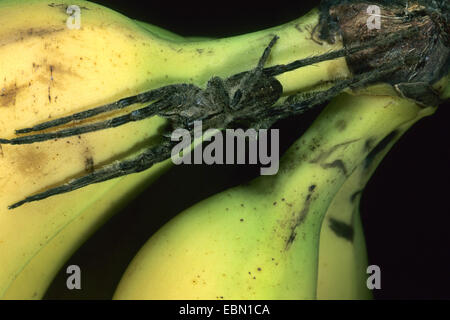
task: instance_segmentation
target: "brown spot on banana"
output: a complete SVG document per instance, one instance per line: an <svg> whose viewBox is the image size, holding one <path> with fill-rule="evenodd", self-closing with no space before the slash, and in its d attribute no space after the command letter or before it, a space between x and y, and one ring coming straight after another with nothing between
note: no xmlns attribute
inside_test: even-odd
<svg viewBox="0 0 450 320"><path fill-rule="evenodd" d="M84 154L83 152L84 162L84 168L86 173L90 173L94 171L94 160L93 156L89 147L86 147Z"/></svg>
<svg viewBox="0 0 450 320"><path fill-rule="evenodd" d="M16 167L15 174L20 174L24 176L36 175L40 175L44 171L46 166L48 162L48 153L40 150L39 147L32 145L26 145L19 148L15 148L14 152L10 152L9 156L15 167Z"/></svg>
<svg viewBox="0 0 450 320"><path fill-rule="evenodd" d="M318 156L309 162L312 163L321 163L325 161L338 149L355 142L359 141L359 139L355 139L349 141L338 144L333 146L327 150L320 152Z"/></svg>
<svg viewBox="0 0 450 320"><path fill-rule="evenodd" d="M340 131L344 131L347 126L347 122L343 119L339 119L341 120L336 121L335 125L338 130Z"/></svg>
<svg viewBox="0 0 450 320"><path fill-rule="evenodd" d="M72 70L72 68L64 68L61 64L55 63L46 63L45 68L41 68L43 69L40 74L35 76L35 79L39 82L43 84L48 84L50 80L53 87L62 89L65 78L63 77L67 76L71 77L72 81L76 80L73 78L82 79L80 75Z"/></svg>
<svg viewBox="0 0 450 320"><path fill-rule="evenodd" d="M372 149L368 155L367 156L364 161L364 169L368 169L375 159L376 159L377 155L381 154L390 144L390 143L394 141L396 137L400 134L400 130L394 130L379 142L373 149L366 142L366 146L371 149Z"/></svg>
<svg viewBox="0 0 450 320"><path fill-rule="evenodd" d="M53 102L52 101L51 93L51 89L53 82L54 78L53 80L53 71L54 67L51 65L49 66L50 74L50 82L48 86L48 95L49 103Z"/></svg>
<svg viewBox="0 0 450 320"><path fill-rule="evenodd" d="M328 160L335 151L346 146L355 142L359 141L361 139L356 139L352 140L335 145L327 150L320 152L318 156L309 162L319 164L322 168L326 169L333 168L337 168L343 171L344 174L347 175L347 170L345 164L341 159L337 159L330 161Z"/></svg>
<svg viewBox="0 0 450 320"><path fill-rule="evenodd" d="M337 168L341 170L346 177L348 172L345 165L345 164L342 160L338 159L330 163L323 163L322 162L321 167L325 169L333 168Z"/></svg>
<svg viewBox="0 0 450 320"><path fill-rule="evenodd" d="M288 238L286 242L285 251L289 250L289 249L296 238L297 234L296 230L298 226L302 224L305 220L310 209L310 206L313 199L312 195L316 189L316 185L311 185L309 188L308 193L305 199L305 203L303 209L297 214L295 216L293 220L293 223L290 228L290 233Z"/></svg>
<svg viewBox="0 0 450 320"><path fill-rule="evenodd" d="M85 160L85 171L88 173L92 173L94 170L94 159L91 157L87 157Z"/></svg>
<svg viewBox="0 0 450 320"><path fill-rule="evenodd" d="M0 106L5 107L15 106L16 102L16 97L19 92L24 88L28 86L26 85L20 85L19 87L15 81L14 83L7 86L2 87L0 90Z"/></svg>
<svg viewBox="0 0 450 320"><path fill-rule="evenodd" d="M355 191L350 197L350 202L353 203L357 200L358 196L360 196L362 194L363 190L357 190L359 191Z"/></svg>
<svg viewBox="0 0 450 320"><path fill-rule="evenodd" d="M353 242L354 234L354 229L352 225L346 223L333 218L329 218L329 228L339 237L343 238L348 241Z"/></svg>
<svg viewBox="0 0 450 320"><path fill-rule="evenodd" d="M370 152L373 148L377 142L377 139L375 137L371 137L367 139L365 143L365 150L368 152Z"/></svg>

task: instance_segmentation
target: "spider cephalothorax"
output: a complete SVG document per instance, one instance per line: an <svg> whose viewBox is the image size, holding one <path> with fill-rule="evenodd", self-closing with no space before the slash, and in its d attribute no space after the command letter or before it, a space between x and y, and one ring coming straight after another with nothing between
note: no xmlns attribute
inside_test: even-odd
<svg viewBox="0 0 450 320"><path fill-rule="evenodd" d="M228 128L240 126L248 127L267 127L267 124L258 121L257 114L275 104L281 96L283 91L281 83L273 77L264 73L263 68L271 49L279 37L274 37L261 58L257 66L254 70L230 77L224 80L216 76L209 80L204 90L192 85L180 86L172 96L168 97L166 103L175 107L160 110L157 114L170 120L173 128L183 128L192 129L193 122L201 120L205 129L214 128Z"/></svg>

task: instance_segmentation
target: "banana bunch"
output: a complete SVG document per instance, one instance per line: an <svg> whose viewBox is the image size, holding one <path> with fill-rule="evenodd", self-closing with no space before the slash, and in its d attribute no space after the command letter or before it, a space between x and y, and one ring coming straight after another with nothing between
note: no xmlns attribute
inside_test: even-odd
<svg viewBox="0 0 450 320"><path fill-rule="evenodd" d="M104 7L85 1L61 1L51 2L39 0L15 1L5 0L0 2L0 17L3 26L0 31L0 71L2 81L0 99L0 137L14 137L17 129L33 126L38 123L88 109L167 84L185 82L203 86L212 74L224 77L253 68L275 32L281 37L268 64L280 64L339 48L339 44L322 46L310 40L310 31L318 19L318 12L313 12L291 23L272 29L227 39L209 40L186 39L154 26L132 20ZM76 191L42 200L10 211L7 206L24 197L62 183L122 157L132 155L144 146L156 143L167 121L159 116L121 127L67 138L26 145L0 145L0 298L36 299L41 298L56 273L75 250L116 211L135 196L171 166L170 160L163 162L144 172L93 185ZM323 63L323 68L307 67L307 77L298 70L280 76L286 93L298 91L349 74L343 58ZM21 52L20 59L15 52Z"/></svg>
<svg viewBox="0 0 450 320"><path fill-rule="evenodd" d="M381 85L344 94L333 101L302 138L284 155L278 175L260 177L248 185L237 187L201 202L177 216L148 241L124 275L115 295L116 299L174 299L178 298L233 299L265 298L284 299L339 298L364 298L370 296L364 282L366 261L363 233L358 213L359 196L352 196L363 188L378 163L398 137L419 119L434 112L433 108L420 108L409 100L400 98L390 86ZM319 11L315 10L294 21L271 29L224 39L184 38L149 24L133 20L106 8L86 1L2 0L0 4L0 82L0 138L15 138L17 130L103 105L156 88L177 83L189 83L204 88L213 75L225 78L255 68L259 58L275 34L278 38L265 67L288 64L296 60L322 55L343 48L340 40L333 44L315 42L314 27L319 23ZM146 146L158 144L168 124L166 119L156 116L115 128L25 145L0 144L0 299L38 299L42 297L56 273L79 246L119 209L172 166L170 158L145 171L100 183L8 210L8 206L28 196L67 182L112 162L135 155ZM351 76L345 58L337 58L277 75L285 95L322 90L334 81ZM381 152L373 154L391 132L398 133ZM336 228L344 226L353 231L351 239ZM108 118L108 114L82 121L87 124ZM68 129L81 121L60 126ZM125 110L117 110L114 116L125 114ZM438 85L448 89L445 80ZM132 108L143 107L142 102Z"/></svg>

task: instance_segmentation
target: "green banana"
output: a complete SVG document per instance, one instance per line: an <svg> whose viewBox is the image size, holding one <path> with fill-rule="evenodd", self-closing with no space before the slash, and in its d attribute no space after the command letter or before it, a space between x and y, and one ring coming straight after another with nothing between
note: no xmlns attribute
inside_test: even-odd
<svg viewBox="0 0 450 320"><path fill-rule="evenodd" d="M319 248L319 237L323 219L333 200L349 180L359 184L358 169L381 141L393 131L405 129L423 117L434 112L434 108L421 109L411 102L393 97L343 94L332 102L299 140L283 155L278 175L260 177L246 185L236 187L216 195L197 204L178 215L150 238L134 259L123 276L114 296L115 299L314 299L317 295L317 287Z"/></svg>

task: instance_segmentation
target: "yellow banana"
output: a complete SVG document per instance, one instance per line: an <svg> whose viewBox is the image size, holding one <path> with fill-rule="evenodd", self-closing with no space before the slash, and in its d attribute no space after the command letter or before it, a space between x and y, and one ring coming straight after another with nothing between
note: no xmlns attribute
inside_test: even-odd
<svg viewBox="0 0 450 320"><path fill-rule="evenodd" d="M7 299L11 298L28 299L41 297L57 271L81 243L120 207L148 183L160 175L169 164L164 163L142 174L106 183L48 203L44 202L15 212L7 210L7 204L11 202L12 197L42 189L83 172L85 167L113 158L132 149L156 134L164 123L162 119L155 118L136 126L97 136L83 137L20 147L2 146L3 153L0 162L2 174L0 181L2 193L0 203L0 244L0 297ZM42 1L5 2L0 3L2 21L8 21L8 28L2 28L2 78L4 82L2 88L1 133L5 135L22 126L59 113L70 113L95 103L102 102L128 91L122 81L126 78L130 81L144 82L147 75L135 70L138 56L134 56L133 44L124 41L126 28L133 28L132 22L97 6L92 7L101 15L108 14L120 21L125 30L105 30L104 35L122 37L112 45L117 46L123 56L123 62L129 64L129 68L114 68L107 65L107 59L118 59L100 50L94 41L95 26L102 24L101 20L91 26L88 20L84 21L91 33L84 36L91 41L72 39L72 45L65 45L75 34L60 22L66 18L63 4L52 7ZM16 49L28 54L22 61L8 61ZM97 78L88 76L93 73L93 65L98 65L100 73ZM117 79L111 79L108 72L117 72ZM76 47L81 44L85 44L84 50ZM98 93L93 85L102 87Z"/></svg>
<svg viewBox="0 0 450 320"><path fill-rule="evenodd" d="M318 12L314 11L297 20L279 27L241 36L218 40L186 41L162 29L132 20L104 7L85 1L4 0L0 4L0 18L3 26L0 32L0 78L2 82L0 98L0 138L14 137L15 130L117 100L140 92L172 83L186 82L203 86L210 77L215 75L224 77L254 68L263 50L275 33L280 37L269 61L269 65L287 63L293 60L324 53L339 48L342 44L320 45L311 40L311 31L318 21ZM7 206L26 196L43 190L117 159L130 155L143 146L156 142L160 132L167 122L163 119L155 117L121 127L68 138L27 145L0 145L0 298L40 298L54 275L73 251L123 203L130 200L142 188L160 175L171 163L166 161L142 173L95 185L23 206L12 211L7 210ZM310 66L279 76L286 94L312 88L324 82L349 75L345 61L341 58L321 63L320 68ZM80 29L68 27L77 17L67 13L68 6L79 6Z"/></svg>
<svg viewBox="0 0 450 320"><path fill-rule="evenodd" d="M320 232L317 287L317 299L321 300L338 299L372 299L371 293L366 285L367 276L366 271L368 266L364 235L359 209L360 191L364 187L361 183L361 172L365 165L360 165L344 184L333 199L326 213Z"/></svg>
<svg viewBox="0 0 450 320"><path fill-rule="evenodd" d="M323 218L332 201L349 180L359 184L358 169L381 141L392 132L409 127L419 119L434 112L433 108L422 109L413 103L393 97L343 94L332 102L299 140L283 155L278 175L260 177L246 185L236 187L216 195L197 204L178 215L150 238L131 263L120 282L114 299L316 299L317 289L319 236Z"/></svg>

